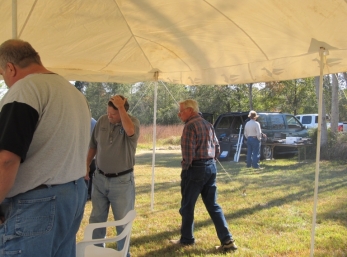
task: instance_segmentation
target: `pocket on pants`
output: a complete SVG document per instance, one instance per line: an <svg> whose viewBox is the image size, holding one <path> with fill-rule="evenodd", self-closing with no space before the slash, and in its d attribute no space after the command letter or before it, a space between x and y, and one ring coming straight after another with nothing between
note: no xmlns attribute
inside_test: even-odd
<svg viewBox="0 0 347 257"><path fill-rule="evenodd" d="M116 177L117 181L122 184L128 184L132 182L133 173L129 173L118 177Z"/></svg>
<svg viewBox="0 0 347 257"><path fill-rule="evenodd" d="M16 216L15 229L15 234L22 236L34 236L43 235L52 230L54 222L55 211L56 205L56 196L52 196L44 198L36 199L20 199L17 201L18 207Z"/></svg>
<svg viewBox="0 0 347 257"><path fill-rule="evenodd" d="M201 167L196 167L192 166L194 167L190 167L188 171L188 175L190 180L196 182L200 183L204 181L205 179L205 166Z"/></svg>

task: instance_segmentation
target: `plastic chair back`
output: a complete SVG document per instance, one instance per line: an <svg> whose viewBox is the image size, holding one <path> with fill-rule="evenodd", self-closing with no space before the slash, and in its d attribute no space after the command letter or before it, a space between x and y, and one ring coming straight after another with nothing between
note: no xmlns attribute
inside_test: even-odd
<svg viewBox="0 0 347 257"><path fill-rule="evenodd" d="M133 222L136 216L135 210L130 210L124 218L118 221L111 221L99 223L94 223L88 224L86 228L84 233L84 237L82 241L77 243L76 248L76 257L104 257L108 256L121 257L126 257L129 248L131 231ZM98 239L92 239L92 234L94 229L99 228L110 227L113 226L124 226L123 231L118 235L113 237ZM123 248L120 252L114 249L95 246L95 244L100 244L112 242L116 242L121 240L126 237Z"/></svg>

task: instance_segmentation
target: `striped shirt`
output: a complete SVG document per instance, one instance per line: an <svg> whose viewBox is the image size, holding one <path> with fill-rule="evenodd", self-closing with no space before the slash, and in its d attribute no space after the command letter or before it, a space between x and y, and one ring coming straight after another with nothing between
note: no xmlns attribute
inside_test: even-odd
<svg viewBox="0 0 347 257"><path fill-rule="evenodd" d="M187 170L192 163L193 160L207 159L214 158L219 154L220 150L219 144L212 124L205 120L200 115L196 115L187 120L184 127L181 139L182 160L181 164L183 170Z"/></svg>

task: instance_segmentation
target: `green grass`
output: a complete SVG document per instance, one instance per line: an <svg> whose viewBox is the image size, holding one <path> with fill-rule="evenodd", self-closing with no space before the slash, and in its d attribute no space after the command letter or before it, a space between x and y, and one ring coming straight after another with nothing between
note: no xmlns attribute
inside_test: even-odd
<svg viewBox="0 0 347 257"><path fill-rule="evenodd" d="M310 249L315 171L315 164L313 160L298 163L296 158L265 161L260 164L266 168L258 173L246 169L243 155L238 163L226 161L217 165L219 172L217 177L218 193L218 202L222 207L229 225L230 230L236 240L239 250L233 253L221 254L214 249L219 243L213 224L199 198L195 211L195 236L198 241L196 245L182 248L170 245L168 239L179 239L180 224L181 218L178 212L181 197L180 192L180 150L164 151L156 151L154 211L151 210L152 151L137 151L135 172L136 186L136 205L137 217L133 225L130 253L134 256L144 257L161 256L248 256L286 256L290 257L309 256ZM314 256L347 256L347 169L345 164L331 161L325 161L320 163L320 176L315 239L315 251ZM91 206L89 201L86 206L85 216L76 240L81 240L83 230L88 222Z"/></svg>

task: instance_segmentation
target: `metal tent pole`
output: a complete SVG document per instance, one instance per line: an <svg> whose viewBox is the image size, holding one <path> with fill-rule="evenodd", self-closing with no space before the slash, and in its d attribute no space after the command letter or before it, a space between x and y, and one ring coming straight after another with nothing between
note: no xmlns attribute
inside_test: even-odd
<svg viewBox="0 0 347 257"><path fill-rule="evenodd" d="M153 127L153 144L152 163L152 173L151 192L151 211L155 210L154 209L154 184L155 178L155 161L156 141L156 123L157 103L157 97L158 77L158 72L155 72L154 93L154 100Z"/></svg>
<svg viewBox="0 0 347 257"><path fill-rule="evenodd" d="M313 217L312 221L311 238L311 242L310 257L313 257L314 251L315 232L316 220L318 195L319 175L320 156L321 134L321 125L319 125L317 129L318 129L317 134L317 141L316 158L315 181L314 196ZM329 53L324 49L326 48L321 47L319 52L320 56L320 72L319 93L318 120L318 124L322 124L322 112L323 112L322 108L323 102L323 72L325 64L325 56Z"/></svg>

